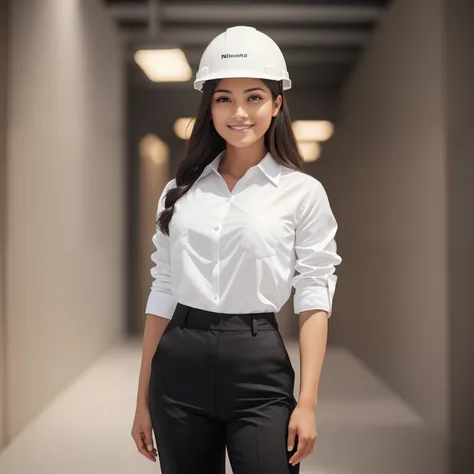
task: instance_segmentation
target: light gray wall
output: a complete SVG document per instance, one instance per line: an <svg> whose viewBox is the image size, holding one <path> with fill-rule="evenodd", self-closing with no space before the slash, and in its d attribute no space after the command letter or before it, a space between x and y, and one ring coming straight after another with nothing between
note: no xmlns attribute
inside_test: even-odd
<svg viewBox="0 0 474 474"><path fill-rule="evenodd" d="M448 198L449 289L448 312L450 347L450 395L452 460L451 473L474 472L474 451L471 446L474 439L474 346L473 342L474 328L474 172L474 3L470 0L446 0L447 26L447 65L446 69L447 85L447 176L449 193Z"/></svg>
<svg viewBox="0 0 474 474"><path fill-rule="evenodd" d="M343 259L341 267L331 329L333 341L350 349L378 374L423 416L428 425L441 434L446 433L448 422L448 405L447 230L446 135L444 55L445 39L443 0L395 0L386 14L367 51L344 91L341 103L341 119L337 125L335 136L326 149L326 160L332 167L325 177L339 223L338 248Z"/></svg>
<svg viewBox="0 0 474 474"><path fill-rule="evenodd" d="M8 23L7 0L0 0L0 449L4 443L4 426L6 414L5 395L5 342L6 338L5 317L5 291L4 287L5 279L4 271L5 253L5 229L6 185L6 129L7 125L6 120L6 113L7 97L6 93L7 85L7 36L8 32L7 27Z"/></svg>
<svg viewBox="0 0 474 474"><path fill-rule="evenodd" d="M123 333L124 321L124 206L124 136L123 79L120 46L115 29L100 0L44 0L40 1L16 0L11 4L9 49L10 57L9 68L7 238L8 250L6 262L7 304L7 436L10 440L61 391L82 372Z"/></svg>

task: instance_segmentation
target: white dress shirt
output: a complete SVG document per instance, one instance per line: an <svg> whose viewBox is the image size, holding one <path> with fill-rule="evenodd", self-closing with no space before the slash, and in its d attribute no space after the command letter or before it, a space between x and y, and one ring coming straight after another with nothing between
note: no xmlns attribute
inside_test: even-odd
<svg viewBox="0 0 474 474"><path fill-rule="evenodd" d="M300 171L296 171L281 165L269 153L256 165L250 168L231 191L217 169L224 151L209 164L186 194L176 202L170 224L170 236L163 235L158 227L152 240L157 250L150 256L155 265L151 270L153 281L146 306L146 313L171 319L178 302L193 307L221 313L243 313L278 312L291 295L291 286L295 288L293 307L296 314L306 310L323 309L330 317L337 278L334 267L343 261L337 253L335 235L338 227L323 186L317 179ZM164 194L177 184L173 179L167 183L158 203L157 218L163 209Z"/></svg>

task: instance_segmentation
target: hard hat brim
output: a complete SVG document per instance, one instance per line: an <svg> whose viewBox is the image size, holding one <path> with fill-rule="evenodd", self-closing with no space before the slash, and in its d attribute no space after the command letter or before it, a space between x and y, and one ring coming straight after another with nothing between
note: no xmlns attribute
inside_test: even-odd
<svg viewBox="0 0 474 474"><path fill-rule="evenodd" d="M278 81L282 81L283 89L284 91L290 89L292 85L291 81L288 77L284 77L267 74L261 74L255 75L255 71L251 72L252 71L246 72L241 70L237 70L233 71L231 70L207 75L195 80L194 83L194 89L202 92L203 85L206 81L218 79L231 78L251 78L264 79Z"/></svg>

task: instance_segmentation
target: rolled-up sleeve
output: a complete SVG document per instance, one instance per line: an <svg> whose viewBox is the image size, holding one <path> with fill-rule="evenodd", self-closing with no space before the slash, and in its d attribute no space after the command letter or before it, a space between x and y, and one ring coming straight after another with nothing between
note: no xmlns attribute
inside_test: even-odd
<svg viewBox="0 0 474 474"><path fill-rule="evenodd" d="M295 268L297 274L293 277L292 284L295 289L294 302L294 312L298 314L303 311L312 310L326 310L330 318L332 311L332 306L337 280L335 273L335 267L341 263L342 259L337 253L337 248L335 238L338 226L330 206L327 194L321 183L317 181L315 186L308 194L302 204L296 229L295 242L296 263Z"/></svg>
<svg viewBox="0 0 474 474"><path fill-rule="evenodd" d="M174 297L171 276L170 237L163 234L156 225L156 233L152 236L152 241L156 249L151 255L151 259L155 264L151 269L151 274L153 278L151 289L146 306L145 313L160 316L168 319L172 318L178 300ZM159 199L156 220L164 209L164 199L165 195L169 189L175 187L175 178L167 183Z"/></svg>

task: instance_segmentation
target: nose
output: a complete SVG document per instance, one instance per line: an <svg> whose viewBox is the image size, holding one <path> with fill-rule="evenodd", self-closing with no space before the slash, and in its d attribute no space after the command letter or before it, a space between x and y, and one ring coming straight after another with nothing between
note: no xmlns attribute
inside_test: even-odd
<svg viewBox="0 0 474 474"><path fill-rule="evenodd" d="M233 116L232 114L233 119L240 119L248 117L248 115L244 107L242 106L237 106L235 110L234 111Z"/></svg>

